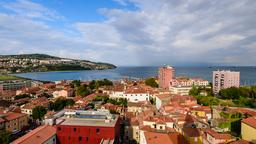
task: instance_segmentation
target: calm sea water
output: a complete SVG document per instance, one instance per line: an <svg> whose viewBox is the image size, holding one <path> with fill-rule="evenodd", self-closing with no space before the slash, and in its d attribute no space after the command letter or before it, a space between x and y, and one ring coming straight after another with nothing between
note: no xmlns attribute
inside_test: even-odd
<svg viewBox="0 0 256 144"><path fill-rule="evenodd" d="M87 80L100 79L107 78L112 80L116 80L121 79L127 76L127 77L136 78L143 78L155 76L157 75L158 67L119 67L115 69L106 70L102 70L82 71L76 71L54 72L46 72L28 73L14 74L21 77L22 77L39 80L47 81L70 80L76 80L74 79L83 80ZM241 79L241 85L256 85L256 67L175 67L175 76L199 77L201 77L211 82L212 80L212 71L217 70L227 70L240 71Z"/></svg>

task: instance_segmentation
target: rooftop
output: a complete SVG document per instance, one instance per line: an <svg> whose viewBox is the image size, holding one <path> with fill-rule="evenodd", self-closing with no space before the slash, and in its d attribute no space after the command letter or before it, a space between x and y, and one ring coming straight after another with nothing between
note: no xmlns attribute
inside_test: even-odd
<svg viewBox="0 0 256 144"><path fill-rule="evenodd" d="M43 143L56 134L56 130L55 127L54 127L47 125L43 125L45 126L41 126L37 128L23 136L12 142L12 144L34 144L36 142L38 144Z"/></svg>
<svg viewBox="0 0 256 144"><path fill-rule="evenodd" d="M9 121L20 118L20 117L27 116L26 114L13 112L8 112L6 113L0 113L0 117L4 118L6 121Z"/></svg>
<svg viewBox="0 0 256 144"><path fill-rule="evenodd" d="M240 140L232 142L229 144L252 144L252 143L245 140Z"/></svg>
<svg viewBox="0 0 256 144"><path fill-rule="evenodd" d="M85 126L99 126L110 127L114 127L118 119L118 116L116 115L110 114L108 110L89 111L74 110L72 111L68 111L64 112L62 116L58 119L59 121L58 125L68 125Z"/></svg>
<svg viewBox="0 0 256 144"><path fill-rule="evenodd" d="M144 133L146 140L147 144L173 144L173 143L171 139L168 135L168 134L161 133L151 132L144 132Z"/></svg>
<svg viewBox="0 0 256 144"><path fill-rule="evenodd" d="M256 129L256 118L255 117L252 117L244 119L243 118L242 122Z"/></svg>
<svg viewBox="0 0 256 144"><path fill-rule="evenodd" d="M207 133L216 139L232 139L232 136L230 134L222 133L218 133L212 130L209 130L205 132Z"/></svg>

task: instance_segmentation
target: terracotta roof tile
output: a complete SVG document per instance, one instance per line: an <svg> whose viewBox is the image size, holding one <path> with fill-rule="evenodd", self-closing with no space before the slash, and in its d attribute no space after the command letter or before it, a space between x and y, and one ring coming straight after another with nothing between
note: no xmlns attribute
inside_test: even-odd
<svg viewBox="0 0 256 144"><path fill-rule="evenodd" d="M147 144L173 144L172 140L171 139L168 135L168 134L161 133L149 132L144 132L144 133L146 140Z"/></svg>
<svg viewBox="0 0 256 144"><path fill-rule="evenodd" d="M37 144L41 144L48 140L49 138L53 137L56 133L56 128L48 125L43 125L45 126L41 126L35 129L27 134L12 142L12 144L35 144L35 141Z"/></svg>
<svg viewBox="0 0 256 144"><path fill-rule="evenodd" d="M223 133L219 133L212 130L206 130L205 132L210 135L216 139L226 139L227 140L232 139L232 136L229 134Z"/></svg>
<svg viewBox="0 0 256 144"><path fill-rule="evenodd" d="M255 117L252 117L244 119L243 118L242 122L256 129L256 118Z"/></svg>
<svg viewBox="0 0 256 144"><path fill-rule="evenodd" d="M27 115L22 113L9 112L7 113L6 114L5 120L6 119L8 121L16 119Z"/></svg>
<svg viewBox="0 0 256 144"><path fill-rule="evenodd" d="M252 144L252 143L245 140L240 140L232 142L229 144Z"/></svg>

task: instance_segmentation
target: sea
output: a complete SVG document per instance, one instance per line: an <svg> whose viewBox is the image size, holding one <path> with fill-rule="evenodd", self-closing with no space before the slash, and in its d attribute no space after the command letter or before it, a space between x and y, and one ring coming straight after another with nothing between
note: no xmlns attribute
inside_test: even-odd
<svg viewBox="0 0 256 144"><path fill-rule="evenodd" d="M20 77L22 77L37 80L45 81L49 81L72 80L89 80L102 79L106 78L112 80L118 80L126 78L137 80L135 79L141 79L149 77L153 77L157 76L158 70L159 67L140 66L140 67L136 66L138 67L119 67L115 69L101 70L92 70L70 71L47 72L39 72L25 73L13 74ZM235 67L226 66L210 67L204 66L206 67L174 67L175 69L175 76L196 77L200 77L209 81L210 82L212 82L212 71L217 70L224 70L239 71L240 73L240 81L241 85L256 85L256 67L251 66Z"/></svg>

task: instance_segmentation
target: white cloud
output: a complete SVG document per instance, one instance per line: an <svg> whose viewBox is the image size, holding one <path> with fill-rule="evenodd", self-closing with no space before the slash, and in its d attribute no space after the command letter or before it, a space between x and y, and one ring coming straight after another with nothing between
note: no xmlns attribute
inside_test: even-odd
<svg viewBox="0 0 256 144"><path fill-rule="evenodd" d="M17 2L3 3L3 8L5 8L11 10L17 14L18 15L23 17L32 18L36 18L44 20L49 20L64 19L64 17L60 15L55 11L51 9L45 7L39 4L33 2L29 0L17 0Z"/></svg>
<svg viewBox="0 0 256 144"><path fill-rule="evenodd" d="M118 3L123 6L127 6L127 4L128 6L127 1L123 0L112 0Z"/></svg>

